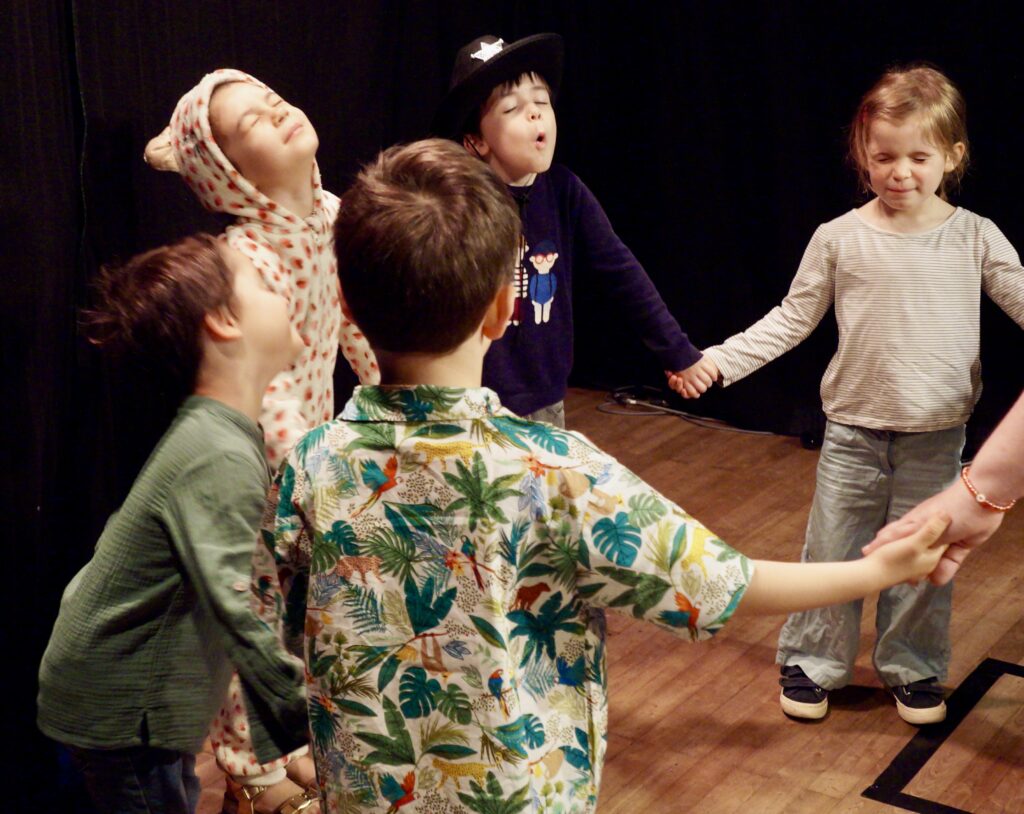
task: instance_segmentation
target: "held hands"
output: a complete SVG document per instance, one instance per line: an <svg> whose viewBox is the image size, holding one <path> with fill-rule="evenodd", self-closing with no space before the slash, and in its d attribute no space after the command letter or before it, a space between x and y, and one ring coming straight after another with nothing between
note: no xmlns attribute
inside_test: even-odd
<svg viewBox="0 0 1024 814"><path fill-rule="evenodd" d="M949 542L941 542L950 523L950 517L944 513L938 513L933 509L913 527L907 527L901 534L894 537L888 545L869 544L864 550L867 559L873 559L883 569L887 579L893 584L904 582L915 584L935 571L949 547Z"/></svg>
<svg viewBox="0 0 1024 814"><path fill-rule="evenodd" d="M899 519L882 528L873 540L861 549L867 555L920 528L927 518L936 514L943 514L954 518L938 541L949 545L936 568L929 576L929 581L936 585L944 585L950 581L970 551L992 536L1001 524L1004 514L986 509L976 502L959 480L942 492L923 502Z"/></svg>
<svg viewBox="0 0 1024 814"><path fill-rule="evenodd" d="M670 388L684 398L698 398L703 393L718 379L720 374L714 362L706 355L689 367L679 372L665 371Z"/></svg>
<svg viewBox="0 0 1024 814"><path fill-rule="evenodd" d="M789 563L756 559L753 577L736 614L762 615L789 613L846 602L866 596L904 582L916 583L934 570L947 546L936 542L950 521L947 516L930 516L925 523L911 534L904 536L860 559L841 562L811 562Z"/></svg>

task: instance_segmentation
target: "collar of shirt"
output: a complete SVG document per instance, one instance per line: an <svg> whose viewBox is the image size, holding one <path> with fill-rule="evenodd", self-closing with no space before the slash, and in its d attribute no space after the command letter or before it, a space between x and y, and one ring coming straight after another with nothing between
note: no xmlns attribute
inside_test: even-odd
<svg viewBox="0 0 1024 814"><path fill-rule="evenodd" d="M211 397L192 394L186 398L179 409L180 413L196 412L202 410L210 412L236 425L257 442L261 450L263 446L263 435L261 426L243 413L219 400Z"/></svg>
<svg viewBox="0 0 1024 814"><path fill-rule="evenodd" d="M238 410L214 398L194 394L187 397L180 407L178 412L179 418L189 413L208 412L235 425L247 435L253 442L255 447L268 469L268 474L273 475L266 460L263 427Z"/></svg>
<svg viewBox="0 0 1024 814"><path fill-rule="evenodd" d="M508 413L502 408L498 395L487 387L461 388L430 386L358 386L341 414L342 420L367 422L372 421L396 422L451 421L483 418Z"/></svg>

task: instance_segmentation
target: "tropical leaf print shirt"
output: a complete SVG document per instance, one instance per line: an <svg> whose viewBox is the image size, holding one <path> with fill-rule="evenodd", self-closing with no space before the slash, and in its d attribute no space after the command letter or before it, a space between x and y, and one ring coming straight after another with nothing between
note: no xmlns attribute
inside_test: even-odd
<svg viewBox="0 0 1024 814"><path fill-rule="evenodd" d="M607 713L603 608L613 607L659 624L690 640L709 638L729 619L750 581L752 563L579 434L520 419L503 409L490 389L359 387L339 419L314 429L300 441L279 472L264 519L264 539L277 564L285 598L259 585L268 617L281 615L291 645L304 651L315 757L330 812L593 812L605 748Z"/></svg>

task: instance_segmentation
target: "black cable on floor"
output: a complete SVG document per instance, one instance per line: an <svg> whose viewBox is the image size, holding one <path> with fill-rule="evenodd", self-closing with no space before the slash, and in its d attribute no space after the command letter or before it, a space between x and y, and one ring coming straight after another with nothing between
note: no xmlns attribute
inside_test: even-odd
<svg viewBox="0 0 1024 814"><path fill-rule="evenodd" d="M610 392L605 402L597 406L598 411L616 415L642 416L673 415L701 427L743 434L767 436L775 434L770 432L749 430L734 427L723 421L696 415L672 408L662 395L662 391L657 388L645 385L629 385L616 388Z"/></svg>

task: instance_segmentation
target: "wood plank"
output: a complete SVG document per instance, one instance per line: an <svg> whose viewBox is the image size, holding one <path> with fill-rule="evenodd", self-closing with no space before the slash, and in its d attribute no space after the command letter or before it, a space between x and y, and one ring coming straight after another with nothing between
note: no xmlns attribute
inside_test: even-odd
<svg viewBox="0 0 1024 814"><path fill-rule="evenodd" d="M1003 675L907 787L907 793L973 811L998 810L998 805L989 806L988 801L1002 783L1016 784L1015 776L1024 774L1021 757L1024 747L1024 678Z"/></svg>

